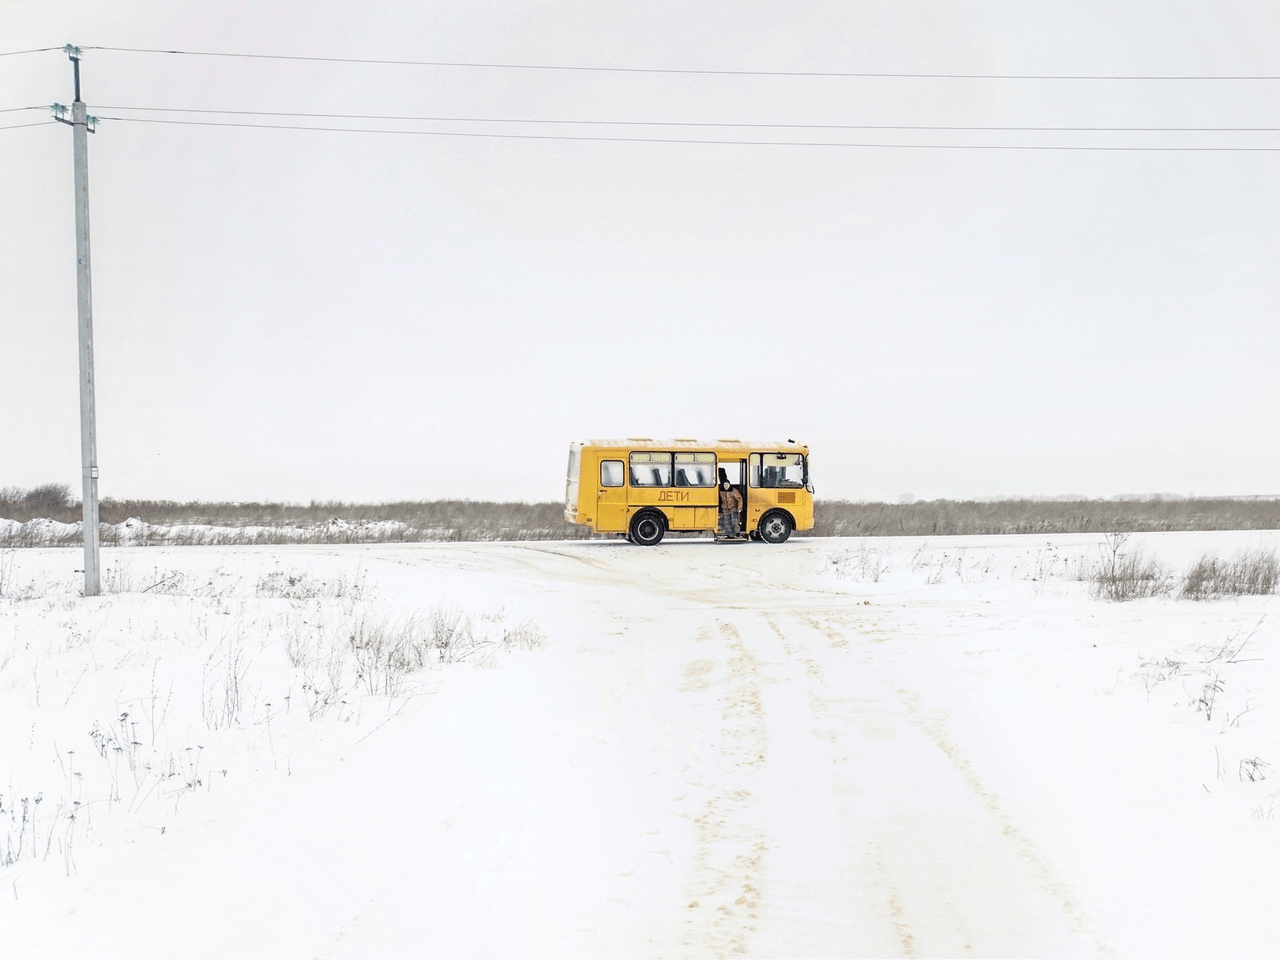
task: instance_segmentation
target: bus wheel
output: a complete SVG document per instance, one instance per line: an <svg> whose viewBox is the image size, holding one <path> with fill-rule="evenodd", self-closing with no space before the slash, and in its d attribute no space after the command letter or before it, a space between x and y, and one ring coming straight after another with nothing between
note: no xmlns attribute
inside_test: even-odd
<svg viewBox="0 0 1280 960"><path fill-rule="evenodd" d="M779 544L785 542L789 537L793 528L792 522L786 514L779 512L773 512L766 515L760 522L759 531L762 538L767 542L773 544Z"/></svg>
<svg viewBox="0 0 1280 960"><path fill-rule="evenodd" d="M634 543L644 546L651 546L656 545L662 540L665 533L665 526L660 516L651 512L636 514L630 525L630 537Z"/></svg>

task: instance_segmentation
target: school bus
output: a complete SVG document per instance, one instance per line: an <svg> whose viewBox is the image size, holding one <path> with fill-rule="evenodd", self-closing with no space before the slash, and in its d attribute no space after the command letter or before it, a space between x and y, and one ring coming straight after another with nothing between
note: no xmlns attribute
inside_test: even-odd
<svg viewBox="0 0 1280 960"><path fill-rule="evenodd" d="M814 514L807 445L788 440L784 442L746 442L734 439L711 440L630 438L623 440L593 440L571 443L568 461L565 520L590 527L594 532L624 534L633 544L657 545L668 531L718 532L719 484L726 479L741 495L743 505L738 527L751 539L782 544L794 530L812 530Z"/></svg>

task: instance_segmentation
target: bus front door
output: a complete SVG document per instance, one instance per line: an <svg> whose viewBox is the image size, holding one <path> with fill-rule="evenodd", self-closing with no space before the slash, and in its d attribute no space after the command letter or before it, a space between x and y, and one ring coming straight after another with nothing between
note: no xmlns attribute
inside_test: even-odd
<svg viewBox="0 0 1280 960"><path fill-rule="evenodd" d="M727 480L740 493L742 506L739 516L738 529L742 535L746 537L747 503L747 485L746 481L747 469L747 463L745 459L736 461L720 460L718 465L720 469L720 481Z"/></svg>

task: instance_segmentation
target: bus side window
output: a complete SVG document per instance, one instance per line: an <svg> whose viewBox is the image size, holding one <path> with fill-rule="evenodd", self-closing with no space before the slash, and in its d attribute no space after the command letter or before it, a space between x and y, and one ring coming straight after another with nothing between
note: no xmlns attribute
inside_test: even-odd
<svg viewBox="0 0 1280 960"><path fill-rule="evenodd" d="M675 485L682 487L713 487L717 485L715 480L716 466L715 454L708 452L682 452L674 454L675 474Z"/></svg>
<svg viewBox="0 0 1280 960"><path fill-rule="evenodd" d="M623 462L619 460L601 460L600 465L600 484L604 487L621 487L623 483Z"/></svg>
<svg viewBox="0 0 1280 960"><path fill-rule="evenodd" d="M630 457L630 473L632 486L641 487L665 487L672 485L672 455L668 453L644 452L631 452Z"/></svg>

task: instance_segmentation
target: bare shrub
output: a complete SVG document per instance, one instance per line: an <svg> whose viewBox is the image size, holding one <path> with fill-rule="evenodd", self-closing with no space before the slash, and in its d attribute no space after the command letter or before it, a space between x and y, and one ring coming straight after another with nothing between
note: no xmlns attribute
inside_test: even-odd
<svg viewBox="0 0 1280 960"><path fill-rule="evenodd" d="M1197 697L1193 700L1193 704L1198 712L1204 713L1206 720L1211 721L1217 698L1224 690L1225 682L1221 677L1219 671L1214 670L1206 679Z"/></svg>
<svg viewBox="0 0 1280 960"><path fill-rule="evenodd" d="M401 696L412 673L446 663L473 662L491 652L536 649L546 640L532 619L511 627L504 623L505 611L481 615L479 625L472 616L446 603L438 603L426 612L413 612L400 617L384 614L368 603L346 605L342 611L326 611L319 605L292 610L277 621L277 630L288 664L300 670L312 719L345 701L349 694Z"/></svg>
<svg viewBox="0 0 1280 960"><path fill-rule="evenodd" d="M360 600L365 597L366 584L363 572L358 572L349 580L342 575L330 580L320 579L305 571L287 570L274 570L260 578L256 587L256 596L303 600L324 598Z"/></svg>
<svg viewBox="0 0 1280 960"><path fill-rule="evenodd" d="M1200 690L1193 697L1191 704L1198 713L1203 713L1207 721L1212 721L1219 697L1225 689L1226 681L1223 675L1225 668L1249 661L1255 658L1244 658L1243 654L1261 625L1261 619L1247 634L1237 630L1218 643L1202 645L1197 648L1202 655L1198 670L1204 677ZM1226 720L1227 724L1238 726L1241 717L1254 708L1247 704L1233 721L1228 713Z"/></svg>
<svg viewBox="0 0 1280 960"><path fill-rule="evenodd" d="M503 633L502 645L506 649L532 650L542 646L547 641L535 622L530 619L512 628L505 629Z"/></svg>
<svg viewBox="0 0 1280 960"><path fill-rule="evenodd" d="M447 604L440 603L433 606L429 615L429 647L435 651L440 662L451 662L461 657L472 644L473 638L471 623L461 612Z"/></svg>
<svg viewBox="0 0 1280 960"><path fill-rule="evenodd" d="M210 652L205 662L201 678L201 703L203 718L209 730L216 730L237 726L242 720L241 714L246 706L249 692L247 682L250 665L239 636L227 638Z"/></svg>
<svg viewBox="0 0 1280 960"><path fill-rule="evenodd" d="M1268 773L1272 770L1272 765L1254 756L1254 758L1241 758L1238 769L1238 776L1241 781L1256 782L1266 780Z"/></svg>
<svg viewBox="0 0 1280 960"><path fill-rule="evenodd" d="M1228 560L1206 555L1198 560L1186 574L1180 596L1185 599L1200 600L1224 596L1263 595L1275 593L1280 582L1280 564L1274 550L1266 551L1260 549L1252 552L1243 552Z"/></svg>
<svg viewBox="0 0 1280 960"><path fill-rule="evenodd" d="M882 553L865 542L860 542L856 548L836 551L829 555L828 561L834 569L835 575L841 579L849 579L861 582L879 582L882 575L892 569L891 555L887 552Z"/></svg>
<svg viewBox="0 0 1280 960"><path fill-rule="evenodd" d="M68 509L73 506L73 502L70 488L68 484L48 483L36 487L28 491L23 498L24 504L33 511L44 511L44 515L48 515Z"/></svg>
<svg viewBox="0 0 1280 960"><path fill-rule="evenodd" d="M152 593L166 595L191 595L191 591L187 588L187 575L181 571L160 569L157 565L149 574L138 574L130 559L126 556L104 571L103 577L105 592L114 594L131 593Z"/></svg>
<svg viewBox="0 0 1280 960"><path fill-rule="evenodd" d="M399 622L365 611L350 626L349 642L354 661L357 680L369 694L384 694L393 695L399 693L405 677L412 671L425 663L423 633L417 618L412 616Z"/></svg>
<svg viewBox="0 0 1280 960"><path fill-rule="evenodd" d="M1125 550L1130 535L1118 532L1104 536L1103 561L1097 568L1093 577L1093 593L1095 597L1120 602L1167 595L1171 590L1170 578L1158 561L1146 557L1140 549Z"/></svg>
<svg viewBox="0 0 1280 960"><path fill-rule="evenodd" d="M11 584L12 577L13 549L6 546L0 545L0 597L6 596L6 590Z"/></svg>
<svg viewBox="0 0 1280 960"><path fill-rule="evenodd" d="M1135 676L1144 687L1149 703L1152 690L1160 684L1175 677L1181 676L1186 666L1185 662L1167 656L1160 658L1139 660L1139 671Z"/></svg>

